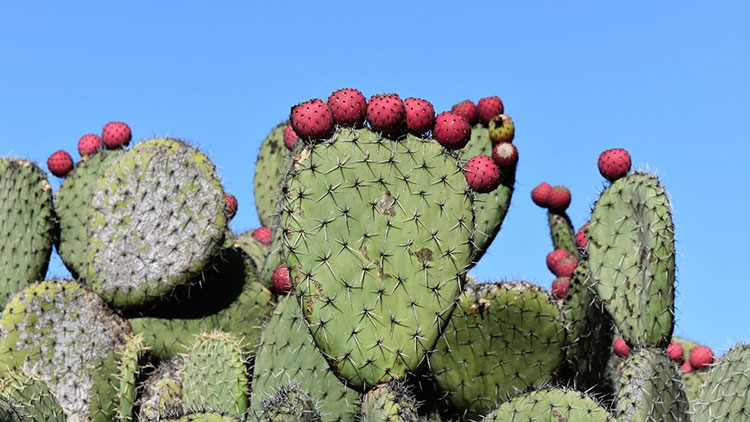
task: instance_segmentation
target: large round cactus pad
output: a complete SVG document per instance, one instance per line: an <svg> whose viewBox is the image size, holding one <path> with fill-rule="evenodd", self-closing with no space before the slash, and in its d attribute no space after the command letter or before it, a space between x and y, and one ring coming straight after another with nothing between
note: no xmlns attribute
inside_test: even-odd
<svg viewBox="0 0 750 422"><path fill-rule="evenodd" d="M694 422L730 422L750 420L750 344L739 344L731 349L716 363L708 374L695 407Z"/></svg>
<svg viewBox="0 0 750 422"><path fill-rule="evenodd" d="M255 203L259 220L263 226L271 226L273 222L273 217L280 199L283 178L289 163L290 151L284 146L283 135L284 131L287 126L287 121L274 127L270 134L263 140L257 159L253 182Z"/></svg>
<svg viewBox="0 0 750 422"><path fill-rule="evenodd" d="M592 399L576 391L557 389L535 391L515 398L502 404L484 418L482 422L614 422L614 418L605 409Z"/></svg>
<svg viewBox="0 0 750 422"><path fill-rule="evenodd" d="M213 165L205 155L180 141L171 139L154 139L139 144L110 165L96 184L91 197L88 219L87 273L85 277L90 286L108 302L117 307L134 307L143 306L168 294L181 284L187 283L202 270L219 249L226 229L227 220L224 211L224 194Z"/></svg>
<svg viewBox="0 0 750 422"><path fill-rule="evenodd" d="M324 351L336 373L360 387L386 382L416 369L427 351L433 347L458 295L470 260L473 223L472 203L464 176L456 159L434 141L410 136L402 140L389 140L367 129L343 129L326 142L304 149L295 157L294 170L286 187L286 201L282 214L283 252L290 267L295 290L303 296L303 310L317 344Z"/></svg>

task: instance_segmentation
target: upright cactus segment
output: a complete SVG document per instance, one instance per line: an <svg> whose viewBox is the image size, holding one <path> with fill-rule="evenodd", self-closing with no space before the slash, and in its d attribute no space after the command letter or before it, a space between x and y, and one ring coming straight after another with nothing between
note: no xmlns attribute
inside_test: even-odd
<svg viewBox="0 0 750 422"><path fill-rule="evenodd" d="M60 231L57 250L65 265L75 277L86 273L86 252L88 237L86 226L88 219L88 211L90 198L96 183L111 163L115 161L123 154L123 150L108 150L89 155L84 159L68 174L55 195L55 210L59 220Z"/></svg>
<svg viewBox="0 0 750 422"><path fill-rule="evenodd" d="M178 140L170 139L155 139L139 143L107 168L94 187L88 211L87 269L84 276L89 286L113 306L121 308L142 308L173 292L177 287L186 284L204 268L218 251L226 231L227 220L224 210L224 194L214 167L205 155Z"/></svg>
<svg viewBox="0 0 750 422"><path fill-rule="evenodd" d="M187 355L183 376L182 393L182 401L186 408L202 408L224 412L237 416L242 416L248 407L249 382L247 375L247 363L245 355L239 340L230 334L216 331L198 336Z"/></svg>
<svg viewBox="0 0 750 422"><path fill-rule="evenodd" d="M138 420L142 422L155 422L165 415L182 413L184 409L182 401L182 382L185 363L184 356L178 356L167 361L161 363L143 384L143 391L139 401L139 409Z"/></svg>
<svg viewBox="0 0 750 422"><path fill-rule="evenodd" d="M548 223L553 246L555 250L562 249L566 250L573 256L578 256L578 251L575 240L575 231L568 215L563 211L548 210L547 214L548 218Z"/></svg>
<svg viewBox="0 0 750 422"><path fill-rule="evenodd" d="M52 248L55 228L51 188L43 171L29 161L14 159L0 158L0 304L4 305L16 293L30 283L43 279L46 273Z"/></svg>
<svg viewBox="0 0 750 422"><path fill-rule="evenodd" d="M269 253L269 247L263 244L252 237L252 231L246 231L236 236L233 242L233 246L240 248L249 255L255 264L255 267L259 274Z"/></svg>
<svg viewBox="0 0 750 422"><path fill-rule="evenodd" d="M117 353L118 357L119 377L118 399L119 405L118 415L120 422L130 422L134 420L134 411L137 394L137 380L142 368L142 362L146 349L141 335L135 335L127 338L125 342L119 349Z"/></svg>
<svg viewBox="0 0 750 422"><path fill-rule="evenodd" d="M525 282L468 285L462 295L446 329L430 358L430 366L440 389L448 392L448 399L457 408L474 416L486 414L509 394L553 380L564 359L565 334L561 319L561 312L553 298L543 289Z"/></svg>
<svg viewBox="0 0 750 422"><path fill-rule="evenodd" d="M616 416L618 420L638 422L681 422L689 420L689 406L676 365L669 358L661 349L641 348L633 352L626 361L619 378L619 387L616 397Z"/></svg>
<svg viewBox="0 0 750 422"><path fill-rule="evenodd" d="M296 384L290 384L280 388L270 397L263 400L263 409L258 418L260 422L321 422L322 420L319 412L313 399Z"/></svg>
<svg viewBox="0 0 750 422"><path fill-rule="evenodd" d="M253 385L253 394L251 400L251 408L257 413L263 409L263 400L273 396L279 388L289 384L295 384L308 393L317 404L324 422L339 422L350 421L356 413L359 402L359 394L346 386L336 377L322 353L318 350L305 322L297 300L294 296L286 296L278 305L263 332L254 363Z"/></svg>
<svg viewBox="0 0 750 422"><path fill-rule="evenodd" d="M499 231L509 208L514 189L516 166L510 168L506 167L501 167L502 180L500 186L492 192L486 193L476 193L474 202L475 212L475 224L474 243L475 247L473 261L477 262L487 250ZM460 152L461 159L466 161L478 155L492 156L493 144L490 139L488 128L479 123L471 129L471 138L467 145Z"/></svg>
<svg viewBox="0 0 750 422"><path fill-rule="evenodd" d="M474 227L471 196L459 163L436 142L408 135L404 140L391 140L367 129L339 129L328 141L308 147L297 156L287 185L286 202L282 213L283 251L291 271L295 290L302 296L304 313L316 342L338 374L360 388L397 379L416 369L427 351L433 347L454 305L471 258L471 237Z"/></svg>
<svg viewBox="0 0 750 422"><path fill-rule="evenodd" d="M594 287L611 315L620 333L631 345L665 347L669 342L673 329L675 266L675 250L673 225L669 202L665 191L655 176L643 173L635 173L616 181L605 190L595 205L587 232L589 236L587 250Z"/></svg>
<svg viewBox="0 0 750 422"><path fill-rule="evenodd" d="M284 132L289 122L283 122L276 126L261 144L261 148L258 154L254 178L254 194L258 217L263 226L271 226L281 195L282 182L289 163L290 151L284 146Z"/></svg>
<svg viewBox="0 0 750 422"><path fill-rule="evenodd" d="M11 372L0 379L0 402L5 402L9 405L7 419L2 419L2 411L0 411L0 420L11 422L65 422L65 415L58 401L42 380L37 378L26 376L16 372ZM13 417L7 420L8 415Z"/></svg>
<svg viewBox="0 0 750 422"><path fill-rule="evenodd" d="M85 289L77 283L55 280L32 285L17 294L5 308L0 323L0 373L15 371L37 378L46 383L59 402L69 420L112 421L117 411L117 369L116 354L131 331L127 321L114 314L96 294Z"/></svg>
<svg viewBox="0 0 750 422"><path fill-rule="evenodd" d="M360 422L414 422L418 421L417 405L416 401L407 387L399 382L392 382L373 389L363 396L360 418Z"/></svg>
<svg viewBox="0 0 750 422"><path fill-rule="evenodd" d="M750 344L740 344L729 350L711 370L702 388L701 394L696 406L694 422L718 422L743 421L750 420Z"/></svg>
<svg viewBox="0 0 750 422"><path fill-rule="evenodd" d="M515 398L502 404L484 418L483 422L606 422L614 422L615 420L609 413L594 400L576 391L557 389L548 389L546 390L538 390Z"/></svg>

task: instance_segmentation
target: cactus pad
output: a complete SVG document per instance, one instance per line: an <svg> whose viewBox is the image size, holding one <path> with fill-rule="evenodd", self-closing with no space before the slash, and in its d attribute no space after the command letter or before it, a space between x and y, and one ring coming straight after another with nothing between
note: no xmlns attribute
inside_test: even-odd
<svg viewBox="0 0 750 422"><path fill-rule="evenodd" d="M114 307L131 308L142 307L170 293L178 286L187 282L202 270L221 246L227 222L224 210L224 194L213 165L204 154L176 139L153 139L139 144L125 153L108 167L93 189L88 212L87 270L84 276L91 287Z"/></svg>
<svg viewBox="0 0 750 422"><path fill-rule="evenodd" d="M146 349L141 335L135 335L127 338L124 344L118 348L119 386L118 390L119 404L119 422L129 422L134 420L134 409L137 393L137 379L142 367L142 362Z"/></svg>
<svg viewBox="0 0 750 422"><path fill-rule="evenodd" d="M414 422L418 420L417 407L416 401L407 387L399 382L392 382L385 385L379 386L371 390L363 396L362 403L361 416L360 420L366 422Z"/></svg>
<svg viewBox="0 0 750 422"><path fill-rule="evenodd" d="M675 250L673 225L669 203L665 190L653 175L642 173L636 173L613 182L601 195L594 208L587 231L589 238L587 250L594 287L611 315L620 333L631 345L665 347L671 338L674 325Z"/></svg>
<svg viewBox="0 0 750 422"><path fill-rule="evenodd" d="M750 344L740 344L730 349L710 371L704 384L695 412L694 422L719 422L742 421L750 420Z"/></svg>
<svg viewBox="0 0 750 422"><path fill-rule="evenodd" d="M255 264L258 274L262 268L269 252L269 247L263 244L252 237L252 230L241 233L236 236L233 242L233 245L240 248L249 255Z"/></svg>
<svg viewBox="0 0 750 422"><path fill-rule="evenodd" d="M449 393L448 398L455 407L473 414L485 414L510 393L546 382L551 381L563 362L565 338L560 309L550 295L539 287L523 282L468 285L445 331L430 358L430 365L439 388Z"/></svg>
<svg viewBox="0 0 750 422"><path fill-rule="evenodd" d="M162 362L143 384L143 392L139 400L140 408L138 416L138 421L149 422L158 421L161 416L172 414L177 414L183 412L182 395L182 381L185 362L184 356L178 356L170 360Z"/></svg>
<svg viewBox="0 0 750 422"><path fill-rule="evenodd" d="M207 411L198 411L180 416L168 417L164 417L157 420L160 422L243 422L243 419L230 415L219 412Z"/></svg>
<svg viewBox="0 0 750 422"><path fill-rule="evenodd" d="M535 391L515 398L502 404L484 418L482 422L610 422L614 422L614 418L594 400L578 392L557 389Z"/></svg>
<svg viewBox="0 0 750 422"><path fill-rule="evenodd" d="M0 305L5 305L13 295L30 283L43 279L46 273L52 248L55 227L51 188L43 171L30 161L0 158Z"/></svg>
<svg viewBox="0 0 750 422"><path fill-rule="evenodd" d="M322 422L321 417L312 398L296 384L292 384L281 387L277 390L274 395L268 398L263 401L263 409L259 418L259 422Z"/></svg>
<svg viewBox="0 0 750 422"><path fill-rule="evenodd" d="M290 151L284 146L283 133L289 123L283 122L275 127L262 143L257 159L254 178L254 196L258 217L262 225L267 227L272 225L274 215L280 199L283 178L289 162Z"/></svg>
<svg viewBox="0 0 750 422"><path fill-rule="evenodd" d="M578 250L575 241L575 232L569 217L565 212L557 211L547 211L548 223L554 250L562 249L566 250L573 256L578 256Z"/></svg>
<svg viewBox="0 0 750 422"><path fill-rule="evenodd" d="M316 342L338 374L360 388L399 378L416 368L434 344L453 307L471 258L471 236L474 228L471 196L459 163L435 141L412 136L396 141L382 137L368 129L340 129L328 141L304 148L296 157L286 188L286 200L282 211L283 253L290 268L295 290L303 297L303 311Z"/></svg>
<svg viewBox="0 0 750 422"><path fill-rule="evenodd" d="M47 387L44 382L36 378L25 376L14 371L0 379L0 402L5 401L11 406L11 414L21 419L3 419L0 410L0 421L21 422L65 422L66 418L62 408L57 400Z"/></svg>

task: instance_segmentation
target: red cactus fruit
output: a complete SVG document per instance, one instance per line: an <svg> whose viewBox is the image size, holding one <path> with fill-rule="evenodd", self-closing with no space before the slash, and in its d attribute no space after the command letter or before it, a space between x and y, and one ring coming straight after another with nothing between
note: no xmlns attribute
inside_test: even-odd
<svg viewBox="0 0 750 422"><path fill-rule="evenodd" d="M469 160L467 164L464 172L467 182L474 191L481 193L487 193L497 188L501 180L501 174L498 167L488 155L478 155Z"/></svg>
<svg viewBox="0 0 750 422"><path fill-rule="evenodd" d="M423 134L433 128L435 120L435 114L433 106L429 101L417 98L407 98L404 102L407 128L408 132L418 136Z"/></svg>
<svg viewBox="0 0 750 422"><path fill-rule="evenodd" d="M489 125L490 121L497 115L504 113L504 105L500 98L496 96L486 97L479 100L477 105L478 117L479 121L485 126Z"/></svg>
<svg viewBox="0 0 750 422"><path fill-rule="evenodd" d="M570 277L558 277L552 282L551 289L552 294L558 299L563 299L570 284Z"/></svg>
<svg viewBox="0 0 750 422"><path fill-rule="evenodd" d="M300 139L290 123L285 129L283 133L283 139L285 147L291 151Z"/></svg>
<svg viewBox="0 0 750 422"><path fill-rule="evenodd" d="M492 143L512 142L515 134L515 129L513 121L510 117L504 114L499 114L492 118L489 124L489 135Z"/></svg>
<svg viewBox="0 0 750 422"><path fill-rule="evenodd" d="M104 144L108 149L114 149L124 147L128 145L132 138L132 133L130 128L126 123L120 122L108 122L103 128L101 137Z"/></svg>
<svg viewBox="0 0 750 422"><path fill-rule="evenodd" d="M235 216L238 208L238 203L236 197L230 194L225 194L224 200L225 202L225 212L228 218L231 219Z"/></svg>
<svg viewBox="0 0 750 422"><path fill-rule="evenodd" d="M613 342L613 350L618 356L625 357L629 356L631 352L631 349L627 343L623 338L619 338Z"/></svg>
<svg viewBox="0 0 750 422"><path fill-rule="evenodd" d="M531 197L533 202L538 206L546 209L549 205L549 198L552 187L546 182L542 182L533 189L531 193Z"/></svg>
<svg viewBox="0 0 750 422"><path fill-rule="evenodd" d="M257 241L265 245L265 246L269 246L271 242L271 230L267 227L261 227L251 232L251 237Z"/></svg>
<svg viewBox="0 0 750 422"><path fill-rule="evenodd" d="M386 134L395 134L400 132L404 123L406 113L404 104L400 97L396 93L392 94L372 95L367 106L367 118L373 130Z"/></svg>
<svg viewBox="0 0 750 422"><path fill-rule="evenodd" d="M589 222L580 227L575 236L575 241L577 249L582 253L585 253L586 248L588 241L586 231L589 225Z"/></svg>
<svg viewBox="0 0 750 422"><path fill-rule="evenodd" d="M478 118L478 110L476 105L472 101L468 100L465 100L451 107L451 112L459 115L465 118L472 127L477 122Z"/></svg>
<svg viewBox="0 0 750 422"><path fill-rule="evenodd" d="M78 142L78 151L81 156L85 156L93 154L103 148L103 141L101 137L95 134L86 134L81 137Z"/></svg>
<svg viewBox="0 0 750 422"><path fill-rule="evenodd" d="M72 158L69 153L63 150L59 150L50 156L47 161L47 165L50 172L54 175L58 177L65 177L73 168L73 162Z"/></svg>
<svg viewBox="0 0 750 422"><path fill-rule="evenodd" d="M607 150L601 153L598 160L598 168L601 175L611 182L612 182L628 174L632 164L630 154L625 149L619 148Z"/></svg>
<svg viewBox="0 0 750 422"><path fill-rule="evenodd" d="M694 368L691 365L689 360L685 360L681 366L682 367L680 367L683 373L686 374L692 372Z"/></svg>
<svg viewBox="0 0 750 422"><path fill-rule="evenodd" d="M571 277L577 265L578 261L576 257L568 257L560 260L556 263L552 271L556 276L561 277Z"/></svg>
<svg viewBox="0 0 750 422"><path fill-rule="evenodd" d="M492 157L499 167L512 167L516 165L519 157L517 148L513 144L509 143L500 143L494 145L492 151Z"/></svg>
<svg viewBox="0 0 750 422"><path fill-rule="evenodd" d="M433 131L433 135L436 141L448 149L455 150L463 148L468 142L471 136L471 128L467 120L459 115L451 112L443 112L437 115Z"/></svg>
<svg viewBox="0 0 750 422"><path fill-rule="evenodd" d="M668 346L666 351L669 358L678 363L683 360L684 352L683 346L679 343L675 342L671 342Z"/></svg>
<svg viewBox="0 0 750 422"><path fill-rule="evenodd" d="M571 194L569 190L564 186L554 186L550 191L548 198L548 208L555 211L562 212L566 210L570 204L571 200Z"/></svg>
<svg viewBox="0 0 750 422"><path fill-rule="evenodd" d="M292 127L300 138L310 140L317 140L326 138L330 136L334 129L334 124L333 113L327 103L319 99L312 99L294 106L291 110L290 118Z"/></svg>
<svg viewBox="0 0 750 422"><path fill-rule="evenodd" d="M574 258L572 254L570 254L567 250L563 249L558 249L549 253L546 257L546 263L549 270L554 273L556 268L561 261L569 259Z"/></svg>
<svg viewBox="0 0 750 422"><path fill-rule="evenodd" d="M292 286L289 270L287 265L283 264L275 269L272 274L272 283L274 290L281 293L285 293L291 290Z"/></svg>
<svg viewBox="0 0 750 422"><path fill-rule="evenodd" d="M695 369L701 369L713 363L714 359L712 349L708 347L704 346L696 346L690 351L689 360L691 366Z"/></svg>
<svg viewBox="0 0 750 422"><path fill-rule="evenodd" d="M367 115L367 102L365 97L359 90L351 88L345 88L336 91L331 94L328 99L328 104L332 111L335 122L342 126L347 126L358 127L363 124Z"/></svg>

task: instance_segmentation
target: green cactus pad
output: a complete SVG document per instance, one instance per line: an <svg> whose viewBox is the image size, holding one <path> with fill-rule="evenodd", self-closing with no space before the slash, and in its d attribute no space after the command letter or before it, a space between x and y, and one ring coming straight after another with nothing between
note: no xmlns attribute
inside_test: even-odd
<svg viewBox="0 0 750 422"><path fill-rule="evenodd" d="M578 252L575 240L575 232L569 217L565 212L559 212L547 211L548 220L548 224L553 245L555 250L562 249L566 250L573 256L578 256Z"/></svg>
<svg viewBox="0 0 750 422"><path fill-rule="evenodd" d="M290 151L284 146L283 133L288 123L284 122L275 127L262 143L257 158L254 177L254 194L258 217L262 225L267 227L272 225L274 215L280 199L283 178L289 163Z"/></svg>
<svg viewBox="0 0 750 422"><path fill-rule="evenodd" d="M589 237L587 249L591 274L597 294L602 300L621 334L631 345L665 347L671 338L674 325L675 250L673 225L668 198L664 189L653 175L642 173L635 173L616 181L605 190L595 205L587 232Z"/></svg>
<svg viewBox="0 0 750 422"><path fill-rule="evenodd" d="M498 233L509 208L514 188L516 167L512 168L501 168L502 178L501 184L494 191L487 193L475 193L474 205L475 209L475 225L474 242L475 248L472 262L477 262L484 254ZM467 161L478 155L484 155L491 156L493 144L490 139L488 128L479 123L471 129L471 138L467 145L459 151L460 156L463 161Z"/></svg>
<svg viewBox="0 0 750 422"><path fill-rule="evenodd" d="M272 293L257 281L257 272L251 259L238 248L223 249L212 263L199 277L201 281L198 286L183 290L167 301L161 303L157 308L142 311L141 316L132 318L131 322L134 332L141 333L152 354L162 359L168 359L187 350L197 334L218 330L231 333L240 338L249 346L257 344L260 337L263 323L274 308Z"/></svg>
<svg viewBox="0 0 750 422"><path fill-rule="evenodd" d="M118 349L117 356L119 371L119 381L118 396L119 408L118 413L120 422L129 422L134 420L134 409L137 393L137 385L138 377L142 368L142 363L146 349L141 335L135 335L127 338L124 344Z"/></svg>
<svg viewBox="0 0 750 422"><path fill-rule="evenodd" d="M234 240L233 245L240 248L251 257L259 273L260 272L269 253L269 247L256 240L252 236L252 229L236 236Z"/></svg>
<svg viewBox="0 0 750 422"><path fill-rule="evenodd" d="M0 411L0 421L27 422L65 422L65 415L58 401L48 388L44 382L34 377L26 376L16 372L11 372L0 379L0 401L5 401L12 406L11 413L16 417L20 416L20 419L3 419Z"/></svg>
<svg viewBox="0 0 750 422"><path fill-rule="evenodd" d="M182 401L182 383L185 360L184 356L176 356L170 360L162 362L148 378L143 382L143 392L139 400L140 409L138 415L139 421L147 422L158 421L160 417L167 415L182 413L184 409Z"/></svg>
<svg viewBox="0 0 750 422"><path fill-rule="evenodd" d="M52 249L55 227L51 188L43 171L29 161L14 159L0 158L0 305L6 304L13 295L29 284L43 279L46 273Z"/></svg>
<svg viewBox="0 0 750 422"><path fill-rule="evenodd" d="M337 373L360 389L403 377L406 372L415 370L435 343L453 307L471 258L471 236L474 228L471 196L459 163L435 141L410 136L397 141L384 138L368 129L340 129L330 140L306 148L298 154L286 187L286 199L281 217L283 253L289 266L295 291L304 297L303 311L316 341Z"/></svg>
<svg viewBox="0 0 750 422"><path fill-rule="evenodd" d="M243 419L232 415L225 414L220 412L206 411L199 411L180 416L158 418L158 422L243 422Z"/></svg>
<svg viewBox="0 0 750 422"><path fill-rule="evenodd" d="M552 380L563 362L565 339L560 310L553 298L542 288L523 282L468 284L446 329L429 360L433 375L440 389L448 392L448 399L458 410L467 411L475 416L485 414L510 393Z"/></svg>
<svg viewBox="0 0 750 422"><path fill-rule="evenodd" d="M690 420L688 401L676 366L662 349L643 348L634 350L627 359L619 377L619 386L616 397L616 405L615 414L618 420L638 422L681 422Z"/></svg>
<svg viewBox="0 0 750 422"><path fill-rule="evenodd" d="M270 244L268 248L268 253L259 273L261 283L265 286L272 288L273 285L272 280L273 271L285 262L282 253L282 234L280 229L278 229L273 231L273 236Z"/></svg>
<svg viewBox="0 0 750 422"><path fill-rule="evenodd" d="M361 410L360 421L365 422L414 422L418 421L417 405L416 401L407 387L399 382L392 382L385 385L379 386L371 390L363 396Z"/></svg>
<svg viewBox="0 0 750 422"><path fill-rule="evenodd" d="M84 276L88 284L112 306L120 308L142 308L173 292L175 288L190 281L206 266L219 249L223 240L227 222L224 210L224 194L213 165L204 154L178 140L170 139L154 139L140 143L109 165L93 189L88 212L87 269Z"/></svg>
<svg viewBox="0 0 750 422"><path fill-rule="evenodd" d="M288 384L297 384L312 397L318 405L323 422L339 422L350 421L356 413L359 402L359 394L346 386L336 377L322 353L318 350L305 322L297 299L290 295L282 299L264 329L254 362L253 387L253 395L251 399L251 408L257 412L262 410L263 400L273 396L278 389Z"/></svg>
<svg viewBox="0 0 750 422"><path fill-rule="evenodd" d="M263 409L259 414L259 422L322 422L321 416L317 409L314 401L309 394L304 391L296 384L290 384L280 388L270 397L264 400L262 405Z"/></svg>
<svg viewBox="0 0 750 422"><path fill-rule="evenodd" d="M247 410L249 387L246 358L239 340L230 334L217 331L198 336L188 352L183 373L182 400L186 408L202 408L223 412L240 417Z"/></svg>
<svg viewBox="0 0 750 422"><path fill-rule="evenodd" d="M116 353L131 332L128 322L114 314L96 294L73 282L54 280L31 285L17 294L5 308L0 323L0 372L15 371L37 378L46 383L57 398L68 419L76 419L109 422L117 412L117 371Z"/></svg>
<svg viewBox="0 0 750 422"><path fill-rule="evenodd" d="M125 152L121 150L104 150L88 156L80 161L74 169L68 174L55 195L55 210L59 220L60 233L57 245L57 250L63 262L74 277L86 272L86 252L88 236L86 227L88 219L88 211L90 198L96 183L110 164L118 159Z"/></svg>
<svg viewBox="0 0 750 422"><path fill-rule="evenodd" d="M729 350L712 368L708 375L704 384L695 410L694 422L733 422L750 420L750 344L740 344Z"/></svg>
<svg viewBox="0 0 750 422"><path fill-rule="evenodd" d="M579 392L559 389L548 389L535 391L515 398L502 404L484 418L482 422L614 422L614 418L594 400Z"/></svg>

